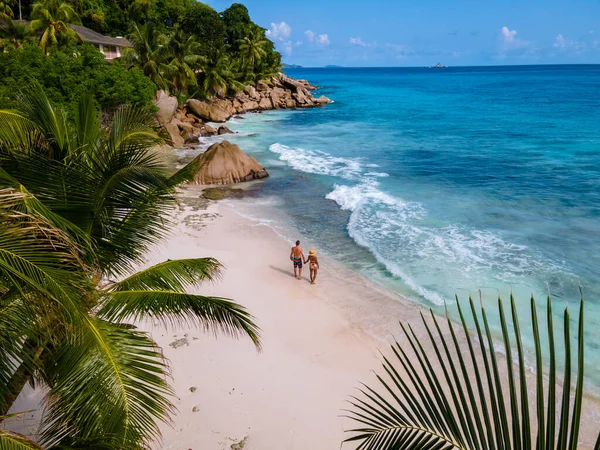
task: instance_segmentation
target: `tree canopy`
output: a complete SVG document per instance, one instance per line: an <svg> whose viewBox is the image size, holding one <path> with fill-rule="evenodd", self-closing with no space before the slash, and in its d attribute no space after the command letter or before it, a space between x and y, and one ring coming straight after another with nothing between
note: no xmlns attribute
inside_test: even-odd
<svg viewBox="0 0 600 450"><path fill-rule="evenodd" d="M5 52L0 52L0 104L8 108L15 104L15 93L35 80L44 87L47 95L57 104L62 105L73 111L82 95L91 94L98 105L105 109L111 109L125 103L141 106L150 106L156 89L155 84L138 68L126 69L124 65L117 61L112 64L106 64L103 55L91 45L85 44L62 51L51 52L47 55L37 45L27 44L22 48L7 48ZM75 52L78 57L72 57Z"/></svg>
<svg viewBox="0 0 600 450"><path fill-rule="evenodd" d="M149 104L156 89L164 89L184 99L190 96L226 95L277 73L281 64L281 56L267 37L264 29L253 22L246 7L236 2L220 13L208 5L192 0L40 0L33 5L27 0L20 0L24 19L31 21L29 27L14 19L17 7L12 0L0 0L0 43L0 100L9 106L17 89L35 79L48 90L49 97L55 102L69 105L70 111L83 93L92 93L99 106L109 110L123 103L143 106ZM71 24L81 24L105 35L127 37L133 46L122 51L122 58L107 65L99 50L88 44L83 45Z"/></svg>

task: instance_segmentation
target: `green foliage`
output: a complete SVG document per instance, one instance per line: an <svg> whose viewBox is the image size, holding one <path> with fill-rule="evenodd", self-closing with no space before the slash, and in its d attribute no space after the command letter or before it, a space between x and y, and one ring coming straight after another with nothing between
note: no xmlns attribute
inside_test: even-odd
<svg viewBox="0 0 600 450"><path fill-rule="evenodd" d="M146 249L169 229L162 216L174 205L173 191L182 174L170 178L150 149L163 139L153 129L152 115L148 109L121 106L105 129L100 127L100 113L89 98L82 97L71 122L65 111L50 102L39 85L34 85L18 94L16 110L0 110L0 190L0 236L0 348L0 416L8 409L28 379L47 386L42 441L49 448L97 448L120 449L148 448L159 436L158 421L167 421L172 408L167 363L150 335L121 322L127 319L156 318L174 326L190 322L210 331L249 337L259 349L258 329L246 309L227 299L188 294L185 289L218 276L221 265L211 258L168 261L134 274L118 283L104 281L110 276L130 274L134 264L139 264ZM0 430L0 446L12 448L37 448L22 437Z"/></svg>
<svg viewBox="0 0 600 450"><path fill-rule="evenodd" d="M13 18L14 18L14 13L12 7L11 9L11 4L10 4L6 1L0 1L0 22L6 22Z"/></svg>
<svg viewBox="0 0 600 450"><path fill-rule="evenodd" d="M41 34L39 44L45 51L51 46L59 45L63 47L73 42L81 42L81 37L68 25L81 23L80 18L71 5L65 1L61 0L41 0L33 5L30 27L32 32Z"/></svg>
<svg viewBox="0 0 600 450"><path fill-rule="evenodd" d="M346 441L357 441L361 450L393 450L398 449L521 450L577 450L584 383L584 300L580 302L577 343L576 380L574 399L571 403L571 327L568 308L564 311L564 339L565 347L564 378L562 384L557 382L553 316L550 295L547 300L547 328L549 371L547 383L544 377L541 337L535 300L531 298L531 317L535 347L535 403L530 402L523 348L515 301L511 294L510 305L510 331L502 300L497 299L506 356L505 368L498 364L494 344L483 305L479 316L471 298L470 310L476 332L470 331L461 307L457 301L464 338L457 337L454 323L446 316L448 332L444 332L432 310L429 322L422 313L423 323L428 334L428 345L416 336L412 328L400 323L408 344L395 343L391 347L393 358L383 357L383 366L386 376L377 376L382 392L366 385L361 390L361 398L353 397L349 416L361 426L348 432L354 434ZM561 384L563 388L561 405L557 408L557 389ZM518 364L513 364L513 350L517 355ZM595 450L600 447L599 434Z"/></svg>
<svg viewBox="0 0 600 450"><path fill-rule="evenodd" d="M5 27L0 27L0 50L12 48L20 48L23 44L31 35L31 31L28 26L24 24L6 17L4 20Z"/></svg>
<svg viewBox="0 0 600 450"><path fill-rule="evenodd" d="M236 71L236 62L231 59L225 48L222 48L214 58L207 61L202 67L200 87L203 95L208 98L215 96L222 97L233 91L238 91L243 90L244 84L238 81L241 77Z"/></svg>
<svg viewBox="0 0 600 450"><path fill-rule="evenodd" d="M160 49L163 57L167 62L164 66L163 76L168 80L171 90L178 94L184 93L188 91L188 87L193 87L197 86L196 72L207 58L201 54L202 46L193 35L189 35L177 27L169 38L168 42L164 47Z"/></svg>
<svg viewBox="0 0 600 450"><path fill-rule="evenodd" d="M185 17L182 18L181 29L194 37L201 45L200 54L211 58L222 48L225 43L226 32L225 25L216 11L209 6L197 1L193 6L186 11Z"/></svg>
<svg viewBox="0 0 600 450"><path fill-rule="evenodd" d="M159 32L156 25L151 23L148 23L142 26L135 24L132 27L132 31L128 37L132 47L124 49L122 59L123 63L140 69L155 85L161 89L168 89L168 82L163 76L165 65L164 51L162 50L168 42L168 37Z"/></svg>
<svg viewBox="0 0 600 450"><path fill-rule="evenodd" d="M0 17L7 25L0 30L0 50L7 49L9 56L3 55L0 59L4 64L0 69L0 100L10 103L15 90L33 78L47 87L52 100L59 103L68 103L72 112L82 92L94 92L98 104L105 109L124 103L144 105L149 103L148 91L153 86L170 91L181 99L196 95L223 95L240 89L243 85L276 75L281 66L281 56L275 49L273 42L266 38L264 29L253 23L244 4L235 3L220 14L206 4L192 0L40 0L31 11L31 31L8 17L13 11L8 3L0 3ZM68 24L81 22L85 25L104 34L126 36L133 45L132 49L123 49L121 59L126 67L139 69L153 82L144 84L136 70L124 71L118 60L106 68L101 68L101 57L93 58L93 50L73 46L81 43L79 36ZM42 61L28 49L21 54L10 50L25 46L30 34L37 36L41 48L48 54L51 61ZM90 68L84 69L83 60ZM28 64L36 59L35 65ZM73 78L79 83L71 83Z"/></svg>
<svg viewBox="0 0 600 450"><path fill-rule="evenodd" d="M72 117L80 97L91 94L96 102L104 109L115 109L118 105L126 103L138 106L150 106L156 89L155 85L138 68L126 69L118 60L111 64L106 63L102 54L92 46L87 44L60 51L52 51L46 56L41 48L31 45L18 49L11 48L4 52L0 52L0 102L5 108L16 105L15 95L22 87L28 85L34 80L40 83L51 100L56 104L66 107Z"/></svg>
<svg viewBox="0 0 600 450"><path fill-rule="evenodd" d="M238 42L243 39L248 35L248 31L253 24L247 9L243 4L238 3L234 3L227 9L220 14L226 28L227 43L232 46L232 50L237 50Z"/></svg>

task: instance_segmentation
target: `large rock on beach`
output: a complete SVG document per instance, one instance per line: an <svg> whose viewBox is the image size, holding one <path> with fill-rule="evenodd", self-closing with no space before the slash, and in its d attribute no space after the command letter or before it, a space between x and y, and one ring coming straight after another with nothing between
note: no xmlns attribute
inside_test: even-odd
<svg viewBox="0 0 600 450"><path fill-rule="evenodd" d="M204 185L222 185L254 180L268 177L267 171L259 164L257 160L248 156L236 145L225 140L225 141L211 145L204 153L198 156L192 163L194 168L195 173L192 183Z"/></svg>
<svg viewBox="0 0 600 450"><path fill-rule="evenodd" d="M248 101L243 103L241 108L242 108L240 112L243 112L254 111L260 108L258 102L254 101Z"/></svg>
<svg viewBox="0 0 600 450"><path fill-rule="evenodd" d="M183 137L180 134L179 126L175 123L170 122L165 125L164 128L168 134L172 145L175 147L183 146L185 141Z"/></svg>
<svg viewBox="0 0 600 450"><path fill-rule="evenodd" d="M211 126L207 124L203 126L203 134L208 136L217 134L217 130Z"/></svg>
<svg viewBox="0 0 600 450"><path fill-rule="evenodd" d="M233 134L233 131L228 128L229 127L224 126L220 126L217 131L217 134L220 135L229 134Z"/></svg>
<svg viewBox="0 0 600 450"><path fill-rule="evenodd" d="M214 122L225 122L232 114L228 110L224 109L222 103L215 102L211 103L194 99L190 99L188 102L188 109L201 119Z"/></svg>
<svg viewBox="0 0 600 450"><path fill-rule="evenodd" d="M266 98L262 98L259 103L259 108L263 110L268 110L273 108L273 105L269 97Z"/></svg>
<svg viewBox="0 0 600 450"><path fill-rule="evenodd" d="M158 107L158 111L155 113L155 117L160 126L163 126L169 123L175 115L177 111L178 105L178 101L176 97L170 96L167 92L163 90L159 90L156 94L154 101L153 100L154 105Z"/></svg>

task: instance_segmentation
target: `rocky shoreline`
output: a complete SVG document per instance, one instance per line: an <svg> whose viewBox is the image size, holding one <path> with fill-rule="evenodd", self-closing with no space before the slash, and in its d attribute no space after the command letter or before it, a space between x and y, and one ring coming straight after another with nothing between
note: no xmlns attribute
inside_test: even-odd
<svg viewBox="0 0 600 450"><path fill-rule="evenodd" d="M159 91L155 100L155 105L159 108L155 115L158 124L169 134L170 144L174 147L180 147L187 143L196 143L199 137L226 134L232 132L227 127L221 126L216 129L205 122L223 123L233 116L245 113L277 109L291 109L316 107L331 103L330 99L324 96L314 97L311 92L317 88L305 80L296 80L281 73L276 77L257 82L256 86L249 85L243 90L232 97L216 99L212 101L192 99L188 100L185 105L179 107L177 98L169 95L163 91Z"/></svg>

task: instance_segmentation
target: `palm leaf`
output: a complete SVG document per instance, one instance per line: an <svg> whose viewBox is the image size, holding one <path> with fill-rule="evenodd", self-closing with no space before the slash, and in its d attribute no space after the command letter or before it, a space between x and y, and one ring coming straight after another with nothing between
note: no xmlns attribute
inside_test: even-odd
<svg viewBox="0 0 600 450"><path fill-rule="evenodd" d="M50 381L51 389L47 399L48 403L43 439L49 446L55 445L69 435L84 441L102 436L105 442L115 448L139 448L141 443L148 443L161 436L156 421L166 421L173 407L168 399L172 393L166 382L167 367L160 350L147 334L124 328L99 319L90 318L86 324L74 333L74 338L56 350L51 359L57 363L47 369L47 377Z"/></svg>
<svg viewBox="0 0 600 450"><path fill-rule="evenodd" d="M359 391L363 394L350 400L352 407L345 415L360 425L349 431L351 435L345 442L357 442L360 450L443 449L476 450L483 449L512 450L516 449L533 450L576 449L579 435L584 383L584 303L581 299L579 314L577 378L574 402L570 402L570 327L568 310L564 312L565 361L562 406L557 409L553 403L545 410L542 348L535 301L531 297L531 312L536 358L536 415L529 415L529 391L526 383L525 360L515 299L511 296L512 327L508 326L502 302L497 299L503 339L506 347L507 363L503 373L497 362L484 307L481 312L485 328L483 333L472 299L470 303L479 347L475 348L463 313L457 300L464 338L459 338L450 319L446 320L449 333L442 330L432 311L430 322L422 318L428 335L428 346L424 345L411 328L401 324L411 352L397 342L392 345L393 359L384 357L382 364L387 377L377 376L380 391L366 385ZM553 334L550 298L548 298L548 333L550 341L550 383L548 399L554 403L556 387ZM518 358L515 371L512 364L511 351L515 344ZM560 425L558 435L555 439L554 424L557 420ZM467 342L468 353L461 348L461 342ZM435 336L431 331L431 321L438 332ZM510 337L511 329L514 334L514 345ZM600 447L600 436L595 450Z"/></svg>
<svg viewBox="0 0 600 450"><path fill-rule="evenodd" d="M98 313L100 317L112 322L135 321L149 317L160 321L167 325L175 325L183 323L188 323L194 326L202 326L206 331L221 332L232 337L248 336L259 350L260 340L258 328L255 324L253 316L242 306L228 299L161 290L129 290L109 293L105 301Z"/></svg>
<svg viewBox="0 0 600 450"><path fill-rule="evenodd" d="M119 282L113 284L109 289L113 292L132 290L155 289L159 289L177 291L183 291L188 287L197 285L204 281L209 281L214 280L220 277L222 266L215 258L195 258L191 259L168 260L141 271Z"/></svg>
<svg viewBox="0 0 600 450"><path fill-rule="evenodd" d="M30 440L24 436L17 433L12 432L0 428L0 449L5 450L42 450L42 447Z"/></svg>

